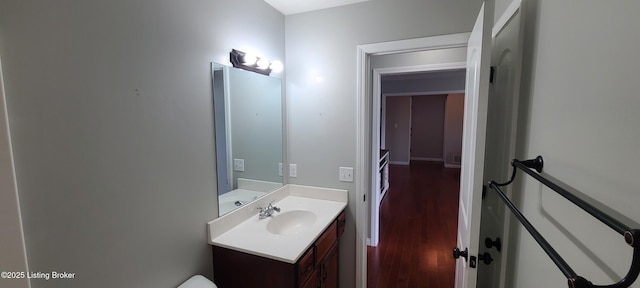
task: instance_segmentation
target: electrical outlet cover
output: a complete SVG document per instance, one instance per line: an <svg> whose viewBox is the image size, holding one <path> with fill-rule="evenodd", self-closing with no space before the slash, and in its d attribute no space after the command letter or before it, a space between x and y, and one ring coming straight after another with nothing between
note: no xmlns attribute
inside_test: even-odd
<svg viewBox="0 0 640 288"><path fill-rule="evenodd" d="M297 165L295 164L290 164L289 167L289 176L294 178L297 177Z"/></svg>
<svg viewBox="0 0 640 288"><path fill-rule="evenodd" d="M234 171L238 171L242 172L245 171L244 163L244 159L234 159Z"/></svg>

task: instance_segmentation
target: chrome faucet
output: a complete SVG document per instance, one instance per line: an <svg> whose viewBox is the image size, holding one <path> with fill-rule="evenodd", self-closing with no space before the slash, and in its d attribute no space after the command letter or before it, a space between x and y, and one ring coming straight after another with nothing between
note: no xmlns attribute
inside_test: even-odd
<svg viewBox="0 0 640 288"><path fill-rule="evenodd" d="M259 217L259 219L264 219L273 215L274 211L276 212L280 212L281 210L280 208L272 205L272 203L276 200L274 200L270 202L266 208L262 207L255 208L260 210Z"/></svg>

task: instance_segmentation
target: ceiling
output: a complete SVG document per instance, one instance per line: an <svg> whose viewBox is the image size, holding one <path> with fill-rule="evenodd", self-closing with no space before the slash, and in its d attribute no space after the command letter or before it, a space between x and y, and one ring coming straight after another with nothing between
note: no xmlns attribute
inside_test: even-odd
<svg viewBox="0 0 640 288"><path fill-rule="evenodd" d="M300 13L334 7L352 4L361 2L370 1L368 0L264 0L269 4L280 12L285 15Z"/></svg>

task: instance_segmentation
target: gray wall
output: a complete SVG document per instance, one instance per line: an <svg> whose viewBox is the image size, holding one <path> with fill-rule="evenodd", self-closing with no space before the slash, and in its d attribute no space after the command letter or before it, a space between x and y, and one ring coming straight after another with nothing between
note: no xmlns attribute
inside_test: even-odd
<svg viewBox="0 0 640 288"><path fill-rule="evenodd" d="M272 59L284 59L284 17L261 0L208 1L197 0L79 1L6 0L0 2L0 48L20 199L30 271L65 271L77 273L74 280L32 280L32 287L174 287L193 274L212 276L211 251L206 241L206 222L217 216L213 139L210 62L228 63L228 52L233 48L244 50L253 49Z"/></svg>
<svg viewBox="0 0 640 288"><path fill-rule="evenodd" d="M640 73L640 59L637 55L637 48L640 44L638 13L640 5L639 1L572 1L528 0L526 6L526 22L518 148L520 157L545 156L544 172L583 193L594 202L629 218L628 222L634 229L639 227L640 178L638 174L640 131L637 126L640 121L637 78ZM524 178L524 183L513 191L522 211L577 272L597 284L610 284L624 276L629 266L631 250L619 235L530 178ZM507 287L565 287L566 279L521 226L512 226L515 245L511 249ZM637 282L633 287L640 287Z"/></svg>
<svg viewBox="0 0 640 288"><path fill-rule="evenodd" d="M4 93L2 71L0 66L0 225L2 233L0 233L0 265L2 271L24 272L28 270L20 214L13 162L11 151L10 134L6 109L6 101ZM18 288L26 288L29 284L27 279L18 277L11 279L0 279L2 286Z"/></svg>
<svg viewBox="0 0 640 288"><path fill-rule="evenodd" d="M410 160L410 154L409 150L410 146L411 120L411 96L396 96L394 97L386 97L386 115L385 128L386 146L381 148L389 150L389 160L391 164L408 165Z"/></svg>
<svg viewBox="0 0 640 288"><path fill-rule="evenodd" d="M391 159L395 164L408 164L409 159L414 160L443 161L447 167L458 167L460 163L453 163L453 155L461 155L463 118L464 114L464 94L450 94L446 95L398 96L385 97L387 104L384 110L386 114L386 121L383 125L387 134L385 140L388 150L405 149L392 154ZM408 138L397 138L399 137L410 137L411 141L410 150L410 156L407 156ZM411 137L408 131L401 130L396 125L401 125L406 130L411 127ZM394 98L411 98L411 101L398 99ZM406 119L410 116L411 120Z"/></svg>
<svg viewBox="0 0 640 288"><path fill-rule="evenodd" d="M460 47L456 48L442 49L423 51L391 54L379 55L375 55L371 57L371 67L376 68L397 67L436 64L455 62L466 62L466 47ZM462 84L464 88L464 80Z"/></svg>
<svg viewBox="0 0 640 288"><path fill-rule="evenodd" d="M439 77L432 77L421 79L409 79L387 80L383 80L383 93L409 93L416 94L422 92L443 93L458 91L464 91L465 81L465 70L461 70L459 74L452 77L447 76ZM449 73L448 71L443 73Z"/></svg>
<svg viewBox="0 0 640 288"><path fill-rule="evenodd" d="M444 93L452 91L464 91L465 81L465 69L459 69L455 70L438 72L431 72L407 73L399 75L382 75L381 80L382 94L415 94L426 93L431 94L440 93ZM379 68L406 67L424 65L430 65L446 63L466 62L466 47L404 53L377 55L371 57L371 67L375 69Z"/></svg>
<svg viewBox="0 0 640 288"><path fill-rule="evenodd" d="M357 109L356 46L362 44L471 31L482 1L452 0L374 0L366 2L337 8L287 16L285 21L286 34L287 107L288 155L290 162L297 164L297 178L290 179L292 183L323 186L350 190L346 231L341 240L341 287L355 287L355 212L356 206L355 183L338 182L338 170L340 166L356 167L356 115ZM358 178L365 171L355 171ZM315 81L316 77L323 77L324 81Z"/></svg>
<svg viewBox="0 0 640 288"><path fill-rule="evenodd" d="M459 161L454 161L454 155L461 156L462 150L462 143L464 112L464 94L449 94L447 97L446 102L444 138L444 161L446 166L453 167L460 164L461 159L456 159Z"/></svg>
<svg viewBox="0 0 640 288"><path fill-rule="evenodd" d="M413 96L411 103L411 147L410 156L411 160L443 161L444 128L445 112L445 102L448 95L430 95L428 96Z"/></svg>

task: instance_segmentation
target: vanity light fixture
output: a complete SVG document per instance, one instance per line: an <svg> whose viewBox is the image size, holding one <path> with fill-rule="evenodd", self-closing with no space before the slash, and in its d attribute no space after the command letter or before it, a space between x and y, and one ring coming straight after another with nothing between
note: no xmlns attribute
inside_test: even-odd
<svg viewBox="0 0 640 288"><path fill-rule="evenodd" d="M278 73L282 71L284 65L279 61L269 61L269 59L264 57L259 57L252 54L244 52L234 49L230 53L230 61L235 68L239 68L261 74L268 75L272 72Z"/></svg>

